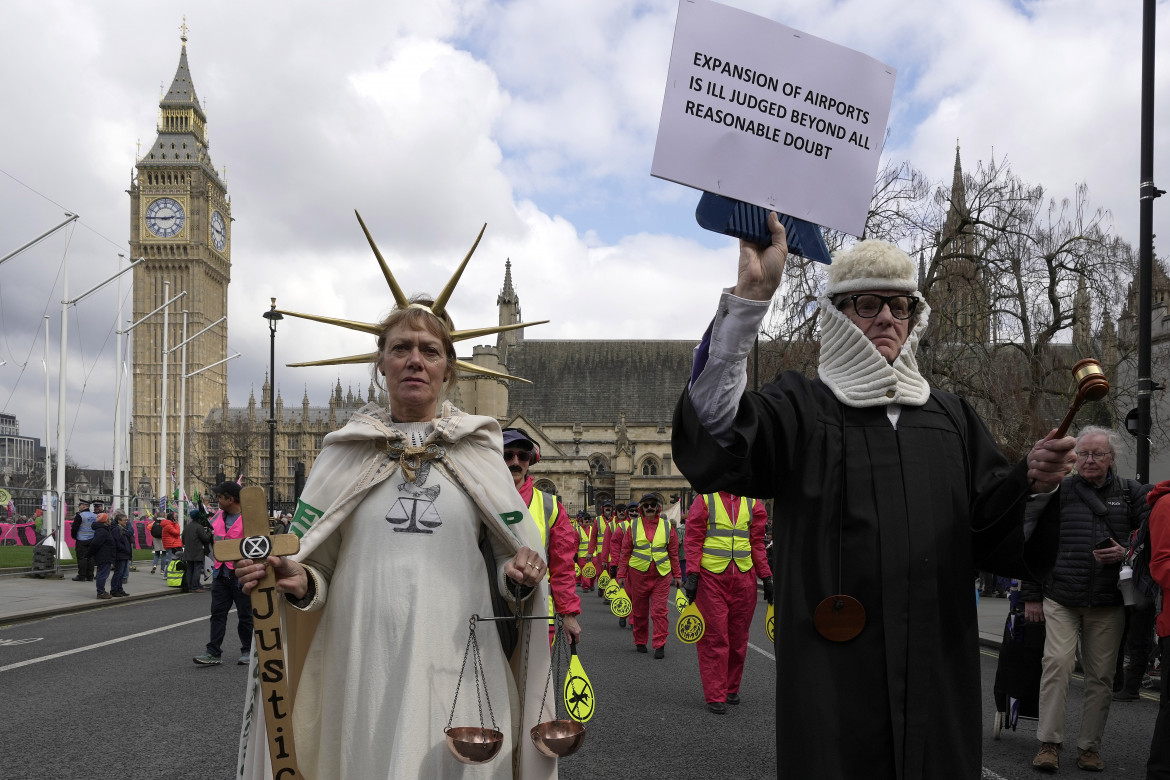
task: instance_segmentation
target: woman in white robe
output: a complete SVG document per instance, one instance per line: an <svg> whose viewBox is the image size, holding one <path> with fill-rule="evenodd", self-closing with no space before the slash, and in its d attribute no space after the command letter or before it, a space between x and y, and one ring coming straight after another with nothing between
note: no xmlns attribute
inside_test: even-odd
<svg viewBox="0 0 1170 780"><path fill-rule="evenodd" d="M383 778L555 778L556 762L536 752L527 734L532 725L552 718L552 696L539 712L549 661L548 643L525 620L511 657L506 656L494 623L478 625L477 639L486 679L483 703L477 701L471 656L459 685L471 615L491 616L493 590L512 602L517 589L526 609L547 599L546 565L535 529L504 465L500 429L495 419L465 414L448 403L435 410L454 373L455 354L448 327L424 305L395 310L386 320L378 344L377 370L385 379L391 407L365 406L342 429L327 436L304 489L291 529L302 541L296 556L237 564L237 577L250 592L268 564L274 567L281 593L296 749L301 774L310 780L340 777ZM480 765L460 764L446 747L444 732L458 685L459 693L453 725L480 725L480 704L486 726L505 732L504 747L492 762ZM271 778L256 678L252 677L240 747L240 778Z"/></svg>

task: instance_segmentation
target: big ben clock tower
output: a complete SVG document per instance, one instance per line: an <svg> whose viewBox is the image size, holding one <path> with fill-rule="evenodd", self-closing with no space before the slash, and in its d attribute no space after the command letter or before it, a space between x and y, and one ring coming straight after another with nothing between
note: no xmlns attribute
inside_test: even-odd
<svg viewBox="0 0 1170 780"><path fill-rule="evenodd" d="M205 462L192 461L193 442L209 409L221 406L226 396L227 380L226 363L204 371L187 380L185 409L180 410L181 350L173 349L183 341L183 311L187 312L187 336L192 337L227 314L227 289L230 279L231 224L230 205L225 185L213 167L208 148L205 113L197 97L188 65L184 22L180 60L171 85L161 101L156 141L137 161L129 192L131 257L146 259L133 272L133 321L137 321L159 308L169 297L187 293L169 307L167 333L164 341L162 311L141 323L132 332L134 369L132 434L130 460L133 479L145 473L152 484L154 496L171 493L170 472L179 470L180 414L185 415L187 475L205 474ZM186 345L186 372L190 373L227 358L227 324L225 320ZM170 350L167 355L165 475L159 485L164 348Z"/></svg>

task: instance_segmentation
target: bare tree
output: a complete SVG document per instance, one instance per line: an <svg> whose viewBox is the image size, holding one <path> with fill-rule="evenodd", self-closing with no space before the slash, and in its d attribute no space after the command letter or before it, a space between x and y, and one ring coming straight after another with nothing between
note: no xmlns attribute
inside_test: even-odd
<svg viewBox="0 0 1170 780"><path fill-rule="evenodd" d="M1056 198L1017 177L1006 160L993 157L970 174L933 189L911 164L887 165L878 175L864 235L898 243L920 262L921 288L932 309L930 325L919 350L919 364L931 384L960 394L977 407L1008 456L1016 457L1058 422L1072 395L1071 367L1079 358L1104 354L1107 375L1131 357L1125 345L1101 343L1104 312L1119 313L1137 262L1132 247L1112 232L1109 212L1091 206L1086 185L1078 185L1070 197ZM816 366L816 297L824 285L825 269L794 257L786 267L783 288L764 331L772 340L770 369L812 373ZM1113 424L1118 410L1107 402L1085 409L1079 419ZM830 232L825 237L834 249L844 245L848 237Z"/></svg>

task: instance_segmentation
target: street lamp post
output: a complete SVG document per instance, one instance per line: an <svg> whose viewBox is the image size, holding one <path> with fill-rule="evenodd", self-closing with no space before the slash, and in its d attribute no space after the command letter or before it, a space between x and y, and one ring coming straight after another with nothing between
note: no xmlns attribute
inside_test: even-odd
<svg viewBox="0 0 1170 780"><path fill-rule="evenodd" d="M272 516L273 503L275 498L275 433L276 429L275 406L275 335L278 321L283 320L283 315L276 310L275 297L271 297L270 309L262 315L268 322L270 333L270 373L269 416L269 475L268 508L269 517Z"/></svg>

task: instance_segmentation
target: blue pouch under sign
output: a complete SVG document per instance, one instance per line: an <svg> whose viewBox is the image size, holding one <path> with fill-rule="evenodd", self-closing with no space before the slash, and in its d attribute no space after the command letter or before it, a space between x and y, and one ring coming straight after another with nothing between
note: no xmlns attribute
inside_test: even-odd
<svg viewBox="0 0 1170 780"><path fill-rule="evenodd" d="M699 225L705 229L764 245L771 244L771 236L766 223L768 209L708 192L704 192L696 209L696 219ZM785 228L788 248L791 253L825 264L830 264L831 256L819 225L787 215L778 213L778 217Z"/></svg>

